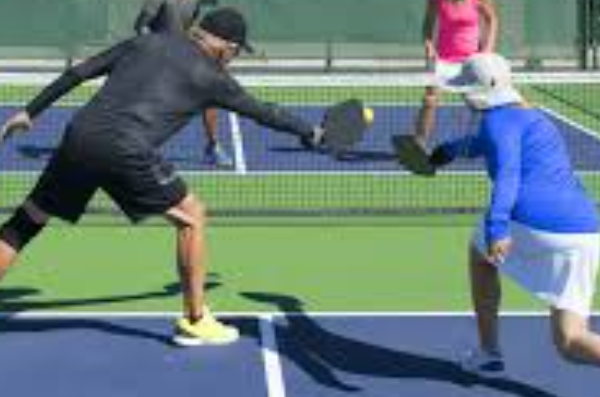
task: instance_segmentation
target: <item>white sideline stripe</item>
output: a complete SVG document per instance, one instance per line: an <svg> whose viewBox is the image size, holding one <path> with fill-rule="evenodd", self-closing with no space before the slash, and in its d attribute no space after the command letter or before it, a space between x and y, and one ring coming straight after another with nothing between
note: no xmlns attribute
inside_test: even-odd
<svg viewBox="0 0 600 397"><path fill-rule="evenodd" d="M243 145L243 140L241 132L240 123L239 118L236 113L230 112L229 117L231 129L233 147L235 159L235 173L238 174L242 174L242 175L247 173L247 166L244 154Z"/></svg>
<svg viewBox="0 0 600 397"><path fill-rule="evenodd" d="M408 171L400 170L380 171L339 171L317 170L311 171L307 170L301 171L246 171L243 176L250 177L267 177L290 176L358 176L397 177L415 176ZM177 172L183 176L211 176L223 178L230 177L235 177L241 175L236 171L184 171ZM441 171L438 175L451 176L475 176L479 177L486 176L485 170L450 170L446 171ZM0 169L2 175L19 177L36 177L40 175L41 171L23 171L7 170L5 171ZM600 171L584 170L582 171L575 171L577 175L598 175Z"/></svg>
<svg viewBox="0 0 600 397"><path fill-rule="evenodd" d="M439 312L406 311L352 312L292 312L288 313L276 312L217 312L213 313L220 317L245 317L262 318L268 315L271 319L281 316L306 316L318 318L321 317L339 317L343 318L366 317L414 317L425 318L470 317L474 315L472 311ZM87 318L139 318L143 319L162 318L176 318L181 316L181 312L169 311L145 312L124 311L108 312L76 311L25 311L23 312L0 312L0 318L37 318L41 319L64 318L68 319ZM511 317L543 317L548 316L548 311L502 311L500 315ZM600 316L600 311L594 311L593 316Z"/></svg>
<svg viewBox="0 0 600 397"><path fill-rule="evenodd" d="M271 87L284 88L313 87L321 88L334 87L411 87L423 88L434 83L432 74L428 72L413 73L407 74L406 72L357 74L352 72L328 74L316 74L312 72L303 72L280 74L250 73L237 72L233 73L243 86L250 87ZM517 85L526 84L599 84L600 76L596 71L591 72L555 72L546 74L542 73L514 73L513 80ZM59 71L30 73L22 72L6 72L0 73L0 83L4 85L25 86L36 84L46 85L59 76ZM101 77L83 83L87 86L97 87L104 83L105 78Z"/></svg>
<svg viewBox="0 0 600 397"><path fill-rule="evenodd" d="M273 321L274 316L267 314L259 316L259 325L262 355L265 368L265 376L267 387L268 397L286 397L285 386L279 352Z"/></svg>
<svg viewBox="0 0 600 397"><path fill-rule="evenodd" d="M552 109L545 107L540 107L544 112L559 120L582 133L595 139L596 140L600 141L600 135L593 130L588 128L583 125L560 113Z"/></svg>

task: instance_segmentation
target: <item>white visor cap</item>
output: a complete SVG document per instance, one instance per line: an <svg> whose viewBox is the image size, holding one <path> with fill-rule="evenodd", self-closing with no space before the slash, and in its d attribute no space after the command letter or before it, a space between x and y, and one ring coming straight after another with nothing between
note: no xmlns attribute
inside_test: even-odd
<svg viewBox="0 0 600 397"><path fill-rule="evenodd" d="M463 93L467 102L476 109L484 110L512 103L522 102L523 98L513 85L510 63L505 58L498 54L492 53L481 53L473 56L466 60L457 76L447 81L445 86L449 91Z"/></svg>

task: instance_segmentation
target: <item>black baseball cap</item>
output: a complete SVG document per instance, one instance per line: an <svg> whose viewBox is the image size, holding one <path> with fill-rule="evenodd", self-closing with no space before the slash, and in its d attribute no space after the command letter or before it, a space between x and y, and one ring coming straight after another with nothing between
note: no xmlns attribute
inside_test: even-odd
<svg viewBox="0 0 600 397"><path fill-rule="evenodd" d="M206 13L200 21L199 26L204 30L224 40L238 44L241 48L250 53L254 52L253 48L247 41L247 24L242 14L234 8L228 7L222 7Z"/></svg>

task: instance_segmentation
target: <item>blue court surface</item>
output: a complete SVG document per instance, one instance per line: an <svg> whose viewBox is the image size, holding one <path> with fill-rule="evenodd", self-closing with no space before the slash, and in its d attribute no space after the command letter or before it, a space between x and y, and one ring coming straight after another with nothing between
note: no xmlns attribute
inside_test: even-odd
<svg viewBox="0 0 600 397"><path fill-rule="evenodd" d="M0 396L15 397L162 397L166 396L249 397L335 397L339 396L406 397L598 397L599 370L566 364L557 355L552 346L547 318L542 316L505 316L502 328L503 347L508 368L505 378L483 379L461 370L456 359L475 340L475 325L472 317L459 314L424 315L355 313L313 315L301 311L296 307L286 310L286 302L280 302L279 310L290 314L236 315L228 319L242 330L243 338L233 346L180 348L170 344L173 314L96 314L36 313L0 316ZM363 143L341 160L300 148L296 139L285 134L268 132L251 122L223 112L220 118L220 140L236 158L236 170L223 173L282 172L393 172L398 170L389 144L391 135L410 132L416 108L375 107L376 120ZM13 139L0 149L0 170L18 172L39 171L57 146L62 129L74 112L72 108L52 108L37 121L35 133ZM586 129L557 115L551 115L559 125L574 156L577 170L597 172L600 165L600 140ZM164 147L165 156L184 171L213 171L202 162L203 137L195 121ZM475 123L458 108L446 107L439 111L437 141L460 134ZM298 107L292 109L317 123L325 110L321 107ZM481 165L457 162L450 172L478 172ZM0 119L15 109L0 108ZM595 318L595 328L600 327L600 319ZM259 301L266 296L253 296Z"/></svg>
<svg viewBox="0 0 600 397"><path fill-rule="evenodd" d="M391 135L411 133L417 109L413 106L379 106L374 108L376 117L363 142L341 159L334 159L327 155L303 149L295 138L287 134L270 132L250 121L222 111L219 120L219 133L222 144L236 159L236 173L262 172L266 173L287 172L393 172L398 170L390 144ZM36 171L41 169L60 140L64 126L73 115L75 108L55 107L44 113L36 123L36 133L25 135L11 141L1 149L0 169L4 171ZM558 114L547 111L550 116L558 125L563 133L577 170L582 171L598 171L600 154L600 138L593 132ZM182 171L207 171L212 169L202 162L204 140L199 121L195 120L180 134L167 143L163 149L166 157ZM437 115L437 130L434 135L436 142L475 131L476 119L465 108L448 106L440 109ZM325 109L317 106L292 107L297 114L304 116L316 124L320 121ZM481 169L481 164L476 162L458 161L446 169L450 172L467 172ZM0 118L4 119L16 109L4 106L0 111Z"/></svg>
<svg viewBox="0 0 600 397"><path fill-rule="evenodd" d="M327 397L350 396L388 397L397 396L426 397L436 396L453 397L597 397L599 377L597 369L569 365L560 360L551 345L547 318L540 316L504 316L502 331L507 371L502 378L484 379L462 371L455 361L460 351L471 344L475 332L473 318L465 315L339 314L322 314L315 316L299 312L292 314L224 317L240 328L243 335L239 342L231 346L182 348L170 344L172 315L113 315L53 314L6 317L0 318L0 367L1 395L8 396L162 397L166 396L255 397Z"/></svg>

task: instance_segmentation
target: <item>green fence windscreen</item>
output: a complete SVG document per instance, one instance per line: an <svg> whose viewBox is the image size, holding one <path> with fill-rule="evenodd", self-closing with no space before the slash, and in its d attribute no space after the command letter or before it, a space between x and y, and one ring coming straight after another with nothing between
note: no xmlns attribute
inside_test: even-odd
<svg viewBox="0 0 600 397"><path fill-rule="evenodd" d="M106 0L1 0L0 5L0 54L1 58L18 57L54 57L63 58L75 55L81 48L91 45L106 44L108 16Z"/></svg>
<svg viewBox="0 0 600 397"><path fill-rule="evenodd" d="M275 57L321 57L325 56L344 57L422 57L421 28L425 0L220 0L219 3L239 7L247 15L251 25L251 36L265 55ZM81 57L86 49L102 47L131 35L133 22L143 0L1 0L0 5L0 57ZM578 8L584 0L511 0L496 2L501 19L500 50L511 57L545 59L576 59L578 36Z"/></svg>

